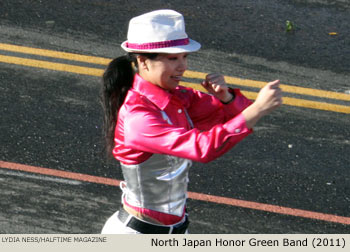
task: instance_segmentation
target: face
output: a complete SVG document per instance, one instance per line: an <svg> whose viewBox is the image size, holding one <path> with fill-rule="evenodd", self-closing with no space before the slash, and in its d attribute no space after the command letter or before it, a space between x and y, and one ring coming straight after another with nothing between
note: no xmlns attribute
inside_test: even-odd
<svg viewBox="0 0 350 252"><path fill-rule="evenodd" d="M148 59L144 58L139 60L139 75L147 81L159 86L166 90L171 90L176 88L179 84L183 75L187 68L187 61L188 53L180 53L176 54L160 54L154 59Z"/></svg>

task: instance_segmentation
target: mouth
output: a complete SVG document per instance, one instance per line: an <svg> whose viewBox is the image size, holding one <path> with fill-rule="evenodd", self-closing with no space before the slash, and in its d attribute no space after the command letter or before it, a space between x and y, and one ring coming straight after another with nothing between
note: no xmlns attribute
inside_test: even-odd
<svg viewBox="0 0 350 252"><path fill-rule="evenodd" d="M171 76L170 78L173 80L177 82L180 82L182 79L182 75L179 75L175 76Z"/></svg>

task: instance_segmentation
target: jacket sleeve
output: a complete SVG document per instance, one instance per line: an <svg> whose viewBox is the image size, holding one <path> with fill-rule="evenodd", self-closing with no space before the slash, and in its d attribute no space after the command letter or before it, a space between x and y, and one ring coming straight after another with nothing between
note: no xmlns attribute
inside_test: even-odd
<svg viewBox="0 0 350 252"><path fill-rule="evenodd" d="M140 105L134 107L129 112L133 116L127 116L124 120L124 146L146 152L172 155L204 163L211 161L222 155L253 131L247 128L245 120L242 114L237 112L245 106L229 105L235 108L235 112L228 108L228 115L225 114L225 118L233 117L232 118L220 123L199 122L206 125L201 129L196 128L189 130L174 126L168 123L163 119L159 110L149 107Z"/></svg>
<svg viewBox="0 0 350 252"><path fill-rule="evenodd" d="M198 91L199 90L194 90L190 100L191 102L188 109L189 116L190 116L193 122L195 127L201 130L208 130L217 124L224 123L233 118L242 112L242 111L253 103L242 94L239 89L229 89L230 93L234 96L234 100L228 104L224 104L212 95Z"/></svg>

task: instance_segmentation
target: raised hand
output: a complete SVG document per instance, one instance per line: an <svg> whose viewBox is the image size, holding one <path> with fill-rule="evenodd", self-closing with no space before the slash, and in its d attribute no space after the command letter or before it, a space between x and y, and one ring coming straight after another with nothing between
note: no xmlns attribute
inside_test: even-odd
<svg viewBox="0 0 350 252"><path fill-rule="evenodd" d="M202 85L208 92L216 97L223 102L226 103L232 100L232 94L229 93L229 89L226 83L223 75L215 73L211 73L206 76L205 80L201 83Z"/></svg>

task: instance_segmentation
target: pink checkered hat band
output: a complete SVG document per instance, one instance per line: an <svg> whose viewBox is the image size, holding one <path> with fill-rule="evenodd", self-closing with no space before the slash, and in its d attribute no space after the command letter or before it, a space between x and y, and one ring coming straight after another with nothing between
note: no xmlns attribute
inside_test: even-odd
<svg viewBox="0 0 350 252"><path fill-rule="evenodd" d="M166 41L156 42L154 42L139 44L126 42L125 46L128 48L138 50L142 50L155 49L172 47L177 46L181 46L188 45L190 42L191 41L187 38L183 39L173 40Z"/></svg>

